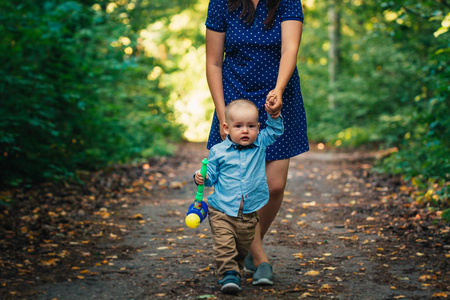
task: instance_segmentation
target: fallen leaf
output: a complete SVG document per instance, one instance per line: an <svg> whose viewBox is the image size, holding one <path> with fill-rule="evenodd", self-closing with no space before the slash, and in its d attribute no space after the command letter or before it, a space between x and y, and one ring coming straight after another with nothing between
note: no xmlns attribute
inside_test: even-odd
<svg viewBox="0 0 450 300"><path fill-rule="evenodd" d="M305 274L305 275L312 276L316 276L320 274L320 272L315 270L311 270L306 273Z"/></svg>
<svg viewBox="0 0 450 300"><path fill-rule="evenodd" d="M421 275L418 280L420 282L424 282L431 279L431 276L429 275Z"/></svg>
<svg viewBox="0 0 450 300"><path fill-rule="evenodd" d="M431 296L434 297L440 297L447 298L448 296L448 294L444 292L440 292L442 293L435 293Z"/></svg>

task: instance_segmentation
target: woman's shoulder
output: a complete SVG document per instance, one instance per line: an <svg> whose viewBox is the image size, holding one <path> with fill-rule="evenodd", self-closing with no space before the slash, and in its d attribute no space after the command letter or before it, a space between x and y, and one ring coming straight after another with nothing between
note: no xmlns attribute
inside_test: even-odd
<svg viewBox="0 0 450 300"><path fill-rule="evenodd" d="M304 15L303 17L303 12L301 0L281 0L279 8L283 20L298 20L303 21Z"/></svg>

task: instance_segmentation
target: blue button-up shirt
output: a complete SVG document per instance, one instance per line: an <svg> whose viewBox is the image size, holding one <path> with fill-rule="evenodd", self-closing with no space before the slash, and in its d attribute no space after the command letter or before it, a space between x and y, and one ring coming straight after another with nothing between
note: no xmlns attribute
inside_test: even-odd
<svg viewBox="0 0 450 300"><path fill-rule="evenodd" d="M211 148L209 154L209 163L207 167L208 178L205 182L205 186L214 186L214 193L208 197L208 203L215 208L231 216L237 217L242 197L243 199L243 214L253 213L263 207L269 201L269 193L265 169L266 148L276 140L284 131L282 116L274 119L269 115L266 123L267 127L260 131L253 148L249 149L238 150L233 147L234 143L228 138Z"/></svg>

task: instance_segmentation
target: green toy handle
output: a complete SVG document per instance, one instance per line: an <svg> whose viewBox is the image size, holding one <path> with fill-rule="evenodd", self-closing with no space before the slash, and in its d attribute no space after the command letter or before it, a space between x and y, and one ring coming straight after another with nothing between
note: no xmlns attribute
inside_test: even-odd
<svg viewBox="0 0 450 300"><path fill-rule="evenodd" d="M203 198L204 184L202 185L198 185L197 190L197 192L194 201L194 208L199 209L201 208L201 203ZM207 169L208 161L205 157L202 162L202 166L200 172L200 173L203 177L204 181L206 181Z"/></svg>

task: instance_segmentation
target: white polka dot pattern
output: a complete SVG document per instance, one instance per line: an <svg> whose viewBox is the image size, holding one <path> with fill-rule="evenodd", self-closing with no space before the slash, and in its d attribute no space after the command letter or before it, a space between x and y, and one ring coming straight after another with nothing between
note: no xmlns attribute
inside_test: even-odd
<svg viewBox="0 0 450 300"><path fill-rule="evenodd" d="M273 26L266 30L263 23L267 15L266 0L260 0L257 6L253 24L247 24L240 18L241 8L233 12L228 11L228 0L211 0L209 5L206 23L206 27L211 30L225 33L225 56L223 66L223 82L225 105L235 99L242 98L253 101L259 107L261 128L264 128L267 117L264 108L265 99L269 91L275 87L277 78L281 54L281 22L287 20L298 20L303 22L303 13L300 0L282 0L276 15ZM267 148L266 160L278 160L292 157L309 150L306 119L298 72L296 68L284 92L282 114L284 118L285 132L274 144ZM209 149L214 145L222 141L219 131L219 123L216 114L214 114L207 147Z"/></svg>

